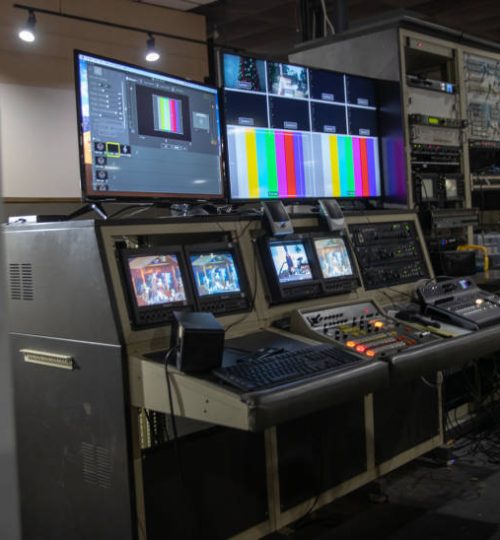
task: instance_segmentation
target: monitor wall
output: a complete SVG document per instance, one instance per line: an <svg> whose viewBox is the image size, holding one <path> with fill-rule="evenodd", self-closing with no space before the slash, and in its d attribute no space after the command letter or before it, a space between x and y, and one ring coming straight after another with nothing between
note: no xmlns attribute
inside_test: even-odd
<svg viewBox="0 0 500 540"><path fill-rule="evenodd" d="M370 79L236 55L231 53L221 53L221 67L230 195L232 201L268 199L315 199L323 197L352 198L376 198L382 195L379 153L377 93L376 81Z"/></svg>

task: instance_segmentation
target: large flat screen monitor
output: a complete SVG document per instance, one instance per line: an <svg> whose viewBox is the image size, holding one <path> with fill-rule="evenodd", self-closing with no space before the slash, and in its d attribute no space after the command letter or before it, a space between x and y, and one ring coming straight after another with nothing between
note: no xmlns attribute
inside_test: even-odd
<svg viewBox="0 0 500 540"><path fill-rule="evenodd" d="M382 196L379 157L377 95L375 80L333 72L274 62L224 52L220 54L230 193L232 201L263 199L302 199L330 197L343 198L376 198Z"/></svg>
<svg viewBox="0 0 500 540"><path fill-rule="evenodd" d="M221 146L218 98L217 89L112 60L77 51L75 55L78 118L80 133L80 154L83 194L86 200L107 199L219 199L223 198Z"/></svg>

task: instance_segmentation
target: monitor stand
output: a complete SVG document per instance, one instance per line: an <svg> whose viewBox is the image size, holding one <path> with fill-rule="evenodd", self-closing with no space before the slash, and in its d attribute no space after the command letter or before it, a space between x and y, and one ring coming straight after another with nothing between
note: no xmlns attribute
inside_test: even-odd
<svg viewBox="0 0 500 540"><path fill-rule="evenodd" d="M71 213L67 216L67 221L72 220L85 214L90 212L94 212L100 217L105 220L108 220L108 215L100 203L96 202L91 202L93 203L88 203L83 206L75 211Z"/></svg>
<svg viewBox="0 0 500 540"><path fill-rule="evenodd" d="M216 215L218 212L216 206L210 203L204 203L192 204L185 203L181 204L170 204L170 211L173 217L203 216L210 215Z"/></svg>

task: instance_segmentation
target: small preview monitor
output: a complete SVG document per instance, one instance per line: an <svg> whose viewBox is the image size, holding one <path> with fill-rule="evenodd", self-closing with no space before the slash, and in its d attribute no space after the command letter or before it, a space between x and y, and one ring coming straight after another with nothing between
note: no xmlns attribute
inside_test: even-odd
<svg viewBox="0 0 500 540"><path fill-rule="evenodd" d="M223 93L223 102L230 194L231 201L278 199L359 198L376 198L382 195L379 155L379 137L377 93L375 80L359 77L350 77L344 74L222 52L220 55Z"/></svg>
<svg viewBox="0 0 500 540"><path fill-rule="evenodd" d="M247 309L250 305L247 279L239 252L236 245L231 243L220 244L204 244L189 246L185 246L188 261L193 283L193 288L199 309L203 311L208 311L220 315Z"/></svg>
<svg viewBox="0 0 500 540"><path fill-rule="evenodd" d="M75 52L75 62L82 184L84 198L88 200L139 199L223 199L222 162L218 94L216 88L82 52Z"/></svg>
<svg viewBox="0 0 500 540"><path fill-rule="evenodd" d="M126 249L121 252L123 269L128 290L129 310L136 325L151 325L161 323L170 320L171 311L187 306L191 304L189 291L186 287L185 273L182 261L182 254L180 250L167 250L160 248L153 248L145 250Z"/></svg>
<svg viewBox="0 0 500 540"><path fill-rule="evenodd" d="M421 183L421 199L424 201L430 201L434 200L436 195L435 192L435 183L434 178L422 178Z"/></svg>
<svg viewBox="0 0 500 540"><path fill-rule="evenodd" d="M309 298L317 298L323 294L323 290L318 267L309 234L294 234L280 240L274 237L263 235L257 239L263 277L267 289L266 296L271 304L276 304L295 301Z"/></svg>
<svg viewBox="0 0 500 540"><path fill-rule="evenodd" d="M279 283L284 284L291 282L312 280L313 278L310 262L304 246L303 242L296 242L284 243L274 243L269 246L274 267Z"/></svg>
<svg viewBox="0 0 500 540"><path fill-rule="evenodd" d="M428 173L421 176L418 183L416 185L418 190L417 197L423 202L430 202L439 200L440 184L440 180L439 176L435 173Z"/></svg>
<svg viewBox="0 0 500 540"><path fill-rule="evenodd" d="M457 176L449 176L451 177L445 176L444 179L445 195L447 201L458 201L462 199L461 192L463 191L462 184L462 178Z"/></svg>
<svg viewBox="0 0 500 540"><path fill-rule="evenodd" d="M448 200L452 199L456 199L458 196L458 192L457 179L447 178L445 180L445 185L446 197Z"/></svg>
<svg viewBox="0 0 500 540"><path fill-rule="evenodd" d="M197 294L201 297L230 293L240 293L240 288L239 279L233 255L228 251L217 251L219 252L202 253L195 255L190 255L190 264L194 275Z"/></svg>
<svg viewBox="0 0 500 540"><path fill-rule="evenodd" d="M322 276L325 279L333 279L353 276L354 272L344 238L338 237L331 237L329 238L318 238L314 239L314 246L317 255Z"/></svg>

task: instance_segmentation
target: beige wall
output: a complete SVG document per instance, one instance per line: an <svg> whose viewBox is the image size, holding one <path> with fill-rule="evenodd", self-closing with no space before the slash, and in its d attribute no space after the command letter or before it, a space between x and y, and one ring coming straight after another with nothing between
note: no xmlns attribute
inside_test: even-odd
<svg viewBox="0 0 500 540"><path fill-rule="evenodd" d="M73 70L73 50L78 49L115 58L143 66L147 64L143 58L146 39L145 34L122 30L37 13L37 41L32 44L22 43L17 36L18 29L26 20L28 12L13 8L10 2L0 0L0 132L2 144L1 170L3 179L3 195L7 198L80 198L80 184ZM30 6L53 10L71 14L164 32L201 40L206 38L204 17L190 13L180 12L127 0L28 0ZM155 69L199 81L208 75L207 52L205 45L179 41L158 36L155 43L162 54L161 60L153 65Z"/></svg>

